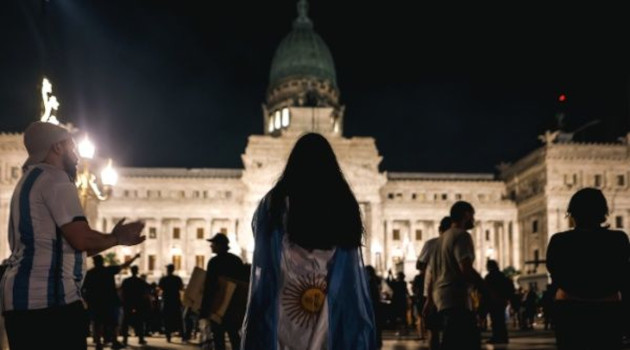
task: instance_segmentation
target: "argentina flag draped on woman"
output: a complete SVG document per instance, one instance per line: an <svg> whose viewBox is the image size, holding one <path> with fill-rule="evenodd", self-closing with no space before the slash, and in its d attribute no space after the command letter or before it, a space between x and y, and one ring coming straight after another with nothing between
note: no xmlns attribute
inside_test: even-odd
<svg viewBox="0 0 630 350"><path fill-rule="evenodd" d="M369 295L360 248L363 230L358 205L340 170L331 147L325 138L317 134L307 134L298 141L291 154L283 175L274 188L261 201L254 215L252 224L255 240L248 305L243 326L241 350L324 350L371 350L376 349L374 312Z"/></svg>

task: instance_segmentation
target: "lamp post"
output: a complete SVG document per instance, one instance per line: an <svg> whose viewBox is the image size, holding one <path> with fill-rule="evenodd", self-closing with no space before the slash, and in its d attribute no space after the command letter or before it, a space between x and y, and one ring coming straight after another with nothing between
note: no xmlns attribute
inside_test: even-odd
<svg viewBox="0 0 630 350"><path fill-rule="evenodd" d="M103 160L94 158L96 148L86 135L78 144L78 149L80 157L79 168L77 174L76 185L78 189L81 205L86 212L89 199L105 200L111 195L112 187L117 183L118 175L113 167L111 159L108 159L105 166L101 170L100 174L95 172L95 168L103 164ZM61 124L53 113L58 110L60 104L57 98L53 94L52 84L47 78L43 78L41 92L43 107L41 121L56 124ZM65 124L64 126L72 132L76 131L71 124Z"/></svg>
<svg viewBox="0 0 630 350"><path fill-rule="evenodd" d="M103 163L94 158L95 146L86 135L78 144L79 155L80 155L79 169L76 182L82 207L85 209L90 199L95 199L100 201L108 199L111 194L113 186L117 183L118 175L113 167L111 158L107 160L105 165L101 170L100 175L97 171L98 163Z"/></svg>

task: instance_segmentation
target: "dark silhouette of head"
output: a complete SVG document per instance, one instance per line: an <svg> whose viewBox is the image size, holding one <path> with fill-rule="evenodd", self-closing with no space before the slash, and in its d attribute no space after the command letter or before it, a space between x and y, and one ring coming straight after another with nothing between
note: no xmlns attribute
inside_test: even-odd
<svg viewBox="0 0 630 350"><path fill-rule="evenodd" d="M402 272L398 272L397 275L397 280L400 281L404 281L405 277L405 274Z"/></svg>
<svg viewBox="0 0 630 350"><path fill-rule="evenodd" d="M175 268L176 267L172 264L169 264L165 267L167 267L167 274L169 275L173 275Z"/></svg>
<svg viewBox="0 0 630 350"><path fill-rule="evenodd" d="M211 248L214 254L220 254L225 253L229 251L229 238L224 234L219 232L214 235L214 237L207 239L211 244Z"/></svg>
<svg viewBox="0 0 630 350"><path fill-rule="evenodd" d="M576 227L597 227L606 221L608 213L608 207L606 199L603 194L599 189L591 188L584 188L575 193L570 200L567 211L575 221Z"/></svg>
<svg viewBox="0 0 630 350"><path fill-rule="evenodd" d="M139 272L139 267L137 265L133 265L132 267L131 265L131 272L133 276L137 276Z"/></svg>
<svg viewBox="0 0 630 350"><path fill-rule="evenodd" d="M96 255L92 257L93 261L95 267L103 267L104 265L104 260L102 256L100 255Z"/></svg>
<svg viewBox="0 0 630 350"><path fill-rule="evenodd" d="M376 272L374 267L370 265L366 265L365 268L366 273L369 278L375 278L377 277Z"/></svg>
<svg viewBox="0 0 630 350"><path fill-rule="evenodd" d="M451 217L450 216L446 216L442 218L439 225L438 230L439 233L442 233L449 229L452 225L453 221Z"/></svg>
<svg viewBox="0 0 630 350"><path fill-rule="evenodd" d="M458 201L451 206L450 215L454 223L463 229L470 229L474 227L474 216L475 212L474 208L470 203L463 201Z"/></svg>
<svg viewBox="0 0 630 350"><path fill-rule="evenodd" d="M273 225L278 227L283 225L283 212L288 212L287 231L290 241L308 249L330 249L334 247L353 248L360 246L363 232L360 209L355 197L344 177L331 146L323 136L310 132L299 139L292 150L283 173L269 195L271 200L270 209Z"/></svg>
<svg viewBox="0 0 630 350"><path fill-rule="evenodd" d="M489 259L486 263L486 268L489 272L498 271L499 271L499 266L497 261L496 260Z"/></svg>

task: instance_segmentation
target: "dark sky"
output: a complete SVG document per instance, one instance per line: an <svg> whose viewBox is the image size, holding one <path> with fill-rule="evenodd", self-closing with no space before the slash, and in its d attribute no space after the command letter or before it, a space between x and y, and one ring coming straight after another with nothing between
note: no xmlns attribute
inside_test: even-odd
<svg viewBox="0 0 630 350"><path fill-rule="evenodd" d="M411 1L357 1L311 0L309 15L334 56L342 101L346 106L345 136L373 136L384 159L382 169L395 171L493 172L499 162L516 160L539 145L537 135L555 124L555 114L562 108L566 113L566 130L574 130L590 120L599 119L600 123L575 135L577 140L612 141L628 132L630 116L630 56L626 52L630 44L630 22L622 9L570 9L502 7L430 7ZM124 166L197 167L241 167L240 157L249 135L263 133L261 111L273 53L296 16L295 1L283 0L263 1L51 0L43 12L41 0L6 0L0 11L0 131L20 131L39 116L40 100L38 86L44 73L51 79L61 104L59 118L90 132L101 152ZM561 107L556 98L564 92L568 101Z"/></svg>

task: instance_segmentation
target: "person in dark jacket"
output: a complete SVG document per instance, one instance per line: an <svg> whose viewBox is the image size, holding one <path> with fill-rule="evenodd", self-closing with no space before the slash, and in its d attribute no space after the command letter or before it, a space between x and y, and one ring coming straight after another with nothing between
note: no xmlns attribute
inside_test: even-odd
<svg viewBox="0 0 630 350"><path fill-rule="evenodd" d="M225 277L237 280L244 280L244 266L242 260L237 256L229 252L229 238L224 234L218 233L207 241L211 242L211 250L217 255L209 260L207 265L204 291L200 313L200 318L206 319L211 316L211 307L219 286L219 277ZM227 332L229 337L232 349L237 349L240 345L240 340L239 329L233 325L221 324L211 319L211 326L216 350L225 350L225 333Z"/></svg>
<svg viewBox="0 0 630 350"><path fill-rule="evenodd" d="M140 345L148 344L145 339L145 329L144 325L151 307L150 294L150 285L138 276L139 269L137 265L131 267L132 276L125 279L122 283L123 322L122 327L123 345L127 346L128 332L129 326L133 327Z"/></svg>
<svg viewBox="0 0 630 350"><path fill-rule="evenodd" d="M164 329L167 341L167 342L171 342L171 334L178 331L181 334L183 324L182 317L181 291L183 290L183 282L181 278L174 274L175 268L174 264L167 264L167 275L161 278L158 284L162 294L162 317L164 324Z"/></svg>
<svg viewBox="0 0 630 350"><path fill-rule="evenodd" d="M584 188L575 193L570 200L567 210L573 230L557 233L552 236L547 249L546 265L556 289L555 298L555 329L558 349L622 349L622 308L621 293L624 287L630 253L630 244L627 234L621 231L614 231L602 226L606 221L608 214L608 207L606 199L601 191L595 188Z"/></svg>
<svg viewBox="0 0 630 350"><path fill-rule="evenodd" d="M505 316L507 304L515 292L514 283L500 271L497 261L493 260L487 260L486 267L489 273L484 277L489 293L487 303L488 310L491 318L492 335L488 342L494 344L501 344L508 343L508 335Z"/></svg>

